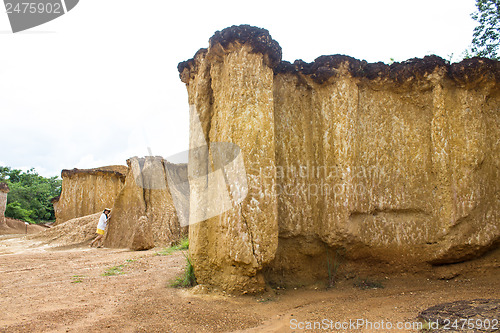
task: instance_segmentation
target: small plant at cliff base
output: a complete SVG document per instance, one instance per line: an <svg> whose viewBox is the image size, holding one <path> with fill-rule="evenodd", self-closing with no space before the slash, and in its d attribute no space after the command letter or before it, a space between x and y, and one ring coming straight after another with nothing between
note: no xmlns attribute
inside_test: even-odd
<svg viewBox="0 0 500 333"><path fill-rule="evenodd" d="M176 251L183 250L187 250L189 247L189 240L186 236L185 238L181 239L178 243L170 247L166 248L161 251L157 252L156 255L164 256L165 255L169 255Z"/></svg>
<svg viewBox="0 0 500 333"><path fill-rule="evenodd" d="M328 249L328 246L326 246L327 265L328 277L328 288L333 287L335 286L337 273L341 263L342 262L345 251L343 248L339 249L336 250L333 258L330 257Z"/></svg>
<svg viewBox="0 0 500 333"><path fill-rule="evenodd" d="M170 284L171 287L180 288L185 288L194 286L197 284L196 279L194 272L194 268L189 257L189 255L185 255L186 261L186 266L182 276L179 277Z"/></svg>
<svg viewBox="0 0 500 333"><path fill-rule="evenodd" d="M354 286L359 288L362 289L383 289L384 287L381 282L376 281L368 279L369 278L363 278L363 279L358 277L354 283Z"/></svg>

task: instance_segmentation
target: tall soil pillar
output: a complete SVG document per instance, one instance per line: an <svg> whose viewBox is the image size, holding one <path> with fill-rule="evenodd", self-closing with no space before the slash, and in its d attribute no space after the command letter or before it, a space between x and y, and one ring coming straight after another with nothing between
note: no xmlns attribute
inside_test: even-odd
<svg viewBox="0 0 500 333"><path fill-rule="evenodd" d="M5 226L6 224L4 215L7 203L7 195L10 190L7 184L5 183L0 183L0 226Z"/></svg>
<svg viewBox="0 0 500 333"><path fill-rule="evenodd" d="M181 79L186 83L191 107L190 166L190 176L216 171L206 161L207 150L197 150L205 139L212 149L214 143L227 142L237 145L241 150L247 177L248 194L242 202L233 204L231 208L219 215L197 223L190 224L190 253L198 283L218 285L226 290L238 292L254 292L262 289L265 283L259 271L274 258L278 238L275 151L273 84L273 67L280 61L281 50L266 30L247 26L227 28L211 37L209 50L200 50L192 60L180 64ZM193 198L194 194L199 192L198 185L191 185L191 215L199 197ZM229 189L236 184L227 184ZM202 128L200 134L195 128ZM214 156L213 149L209 155Z"/></svg>

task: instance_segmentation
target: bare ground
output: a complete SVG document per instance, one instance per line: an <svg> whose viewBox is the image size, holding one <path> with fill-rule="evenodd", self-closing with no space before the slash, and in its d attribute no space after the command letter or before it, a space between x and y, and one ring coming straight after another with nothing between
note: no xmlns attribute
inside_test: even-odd
<svg viewBox="0 0 500 333"><path fill-rule="evenodd" d="M395 326L399 322L414 322L420 311L439 303L480 298L500 298L499 255L497 251L457 269L443 268L432 274L395 274L383 277L383 288L363 290L353 285L354 278L340 280L335 287L328 290L309 288L295 290L271 289L265 295L251 296L232 296L219 292L203 293L200 287L193 290L169 288L169 282L180 275L185 265L185 259L181 251L168 255L155 255L160 249L138 252L113 249L90 249L84 244L69 246L53 247L20 237L4 236L0 241L0 332L293 332L321 332L340 331L385 332L390 330L360 329L301 330L299 325L326 319L341 323L361 319L373 322L389 322ZM119 275L103 276L106 269L124 264ZM416 332L416 329L399 330L394 329L390 332Z"/></svg>

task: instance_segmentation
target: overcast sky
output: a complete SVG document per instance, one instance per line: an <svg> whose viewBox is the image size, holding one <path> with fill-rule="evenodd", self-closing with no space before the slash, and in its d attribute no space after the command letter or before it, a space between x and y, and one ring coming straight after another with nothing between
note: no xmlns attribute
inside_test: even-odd
<svg viewBox="0 0 500 333"><path fill-rule="evenodd" d="M344 54L372 62L403 61L410 58L436 54L446 59L455 54L454 61L469 46L475 22L469 16L475 9L474 0L358 1L241 1L80 0L79 4L65 15L45 24L13 35L3 6L0 15L0 165L23 169L33 167L44 176L60 175L61 169L86 168L125 163L128 157L148 155L148 146L154 154L166 157L188 149L188 108L186 88L178 77L177 63L192 57L199 48L208 47L208 40L215 31L233 25L248 24L266 28L282 47L284 60L302 59L309 62L321 55Z"/></svg>

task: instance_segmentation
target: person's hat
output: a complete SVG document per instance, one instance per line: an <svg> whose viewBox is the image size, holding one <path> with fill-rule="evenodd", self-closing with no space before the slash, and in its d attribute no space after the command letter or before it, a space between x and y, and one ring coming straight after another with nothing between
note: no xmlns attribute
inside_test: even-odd
<svg viewBox="0 0 500 333"><path fill-rule="evenodd" d="M112 211L110 210L112 209L108 208L103 209L106 211L107 210L108 211Z"/></svg>

